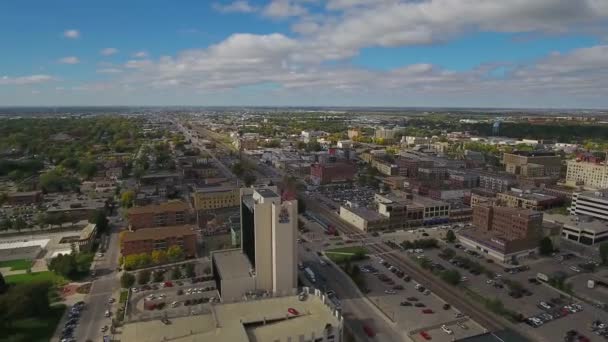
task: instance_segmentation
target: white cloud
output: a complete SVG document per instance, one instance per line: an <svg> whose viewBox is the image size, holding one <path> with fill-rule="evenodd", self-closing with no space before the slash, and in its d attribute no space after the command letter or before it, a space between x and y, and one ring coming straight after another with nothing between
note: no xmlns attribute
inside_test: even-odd
<svg viewBox="0 0 608 342"><path fill-rule="evenodd" d="M49 75L40 74L34 75L15 77L3 76L0 77L0 85L23 85L38 84L48 82L53 80L53 77Z"/></svg>
<svg viewBox="0 0 608 342"><path fill-rule="evenodd" d="M63 34L64 36L65 37L71 39L76 39L80 37L80 33L79 30L73 29L68 29L70 30L65 30Z"/></svg>
<svg viewBox="0 0 608 342"><path fill-rule="evenodd" d="M123 71L122 69L116 68L104 68L102 69L97 69L96 72L102 74L115 74L122 73Z"/></svg>
<svg viewBox="0 0 608 342"><path fill-rule="evenodd" d="M104 56L110 56L115 54L119 52L119 50L115 48L109 47L110 48L105 48L100 51L100 54Z"/></svg>
<svg viewBox="0 0 608 342"><path fill-rule="evenodd" d="M72 56L67 56L69 57L64 57L59 59L58 62L64 64L70 64L72 65L80 63L80 61L78 57Z"/></svg>
<svg viewBox="0 0 608 342"><path fill-rule="evenodd" d="M244 0L238 0L227 4L215 3L212 5L214 9L220 12L225 13L251 13L257 11L256 7L251 5L248 1Z"/></svg>
<svg viewBox="0 0 608 342"><path fill-rule="evenodd" d="M294 1L290 0L272 0L263 10L263 14L268 17L277 18L284 18L298 16L303 15L308 13L305 7L302 6Z"/></svg>
<svg viewBox="0 0 608 342"><path fill-rule="evenodd" d="M141 51L134 53L132 56L135 58L144 58L148 57L148 53L145 51Z"/></svg>

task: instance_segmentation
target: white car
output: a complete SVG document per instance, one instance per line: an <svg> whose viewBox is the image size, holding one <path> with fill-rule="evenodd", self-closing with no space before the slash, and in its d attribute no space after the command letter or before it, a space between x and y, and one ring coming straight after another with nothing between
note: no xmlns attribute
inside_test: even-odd
<svg viewBox="0 0 608 342"><path fill-rule="evenodd" d="M105 317L110 317L111 315L110 311L108 310L106 310L104 314Z"/></svg>
<svg viewBox="0 0 608 342"><path fill-rule="evenodd" d="M389 290L385 290L384 293L387 294L396 294L396 291L391 289L387 289Z"/></svg>
<svg viewBox="0 0 608 342"><path fill-rule="evenodd" d="M179 302L175 301L171 303L171 307L174 308L178 306L179 304Z"/></svg>
<svg viewBox="0 0 608 342"><path fill-rule="evenodd" d="M442 325L441 328L446 334L451 335L453 334L453 331L445 325Z"/></svg>
<svg viewBox="0 0 608 342"><path fill-rule="evenodd" d="M115 299L111 297L110 297L108 301L108 303L110 303L111 304L115 302Z"/></svg>
<svg viewBox="0 0 608 342"><path fill-rule="evenodd" d="M578 267L574 266L570 266L569 269L573 271L579 273L577 272L581 272L581 271Z"/></svg>

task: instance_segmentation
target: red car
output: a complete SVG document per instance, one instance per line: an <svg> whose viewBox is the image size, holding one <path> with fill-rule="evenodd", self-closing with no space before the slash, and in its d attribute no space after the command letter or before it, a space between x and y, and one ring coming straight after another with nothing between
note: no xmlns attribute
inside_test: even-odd
<svg viewBox="0 0 608 342"><path fill-rule="evenodd" d="M367 325L364 325L363 328L363 330L368 337L373 337L375 336L375 332L372 328Z"/></svg>
<svg viewBox="0 0 608 342"><path fill-rule="evenodd" d="M164 287L173 287L173 283L169 281L167 281L164 283Z"/></svg>
<svg viewBox="0 0 608 342"><path fill-rule="evenodd" d="M424 309L423 308L422 313L427 314L432 314L435 312L431 309Z"/></svg>
<svg viewBox="0 0 608 342"><path fill-rule="evenodd" d="M288 308L287 312L288 311L291 315L299 315L299 313L296 309L292 308Z"/></svg>
<svg viewBox="0 0 608 342"><path fill-rule="evenodd" d="M432 339L430 335L425 331L421 331L420 333L421 337L422 337L426 340L430 340Z"/></svg>

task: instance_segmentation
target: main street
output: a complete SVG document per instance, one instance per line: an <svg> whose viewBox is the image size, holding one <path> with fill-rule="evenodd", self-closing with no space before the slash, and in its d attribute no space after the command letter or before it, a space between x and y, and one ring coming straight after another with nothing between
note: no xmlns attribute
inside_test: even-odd
<svg viewBox="0 0 608 342"><path fill-rule="evenodd" d="M119 264L119 243L118 239L119 226L112 216L110 222L111 232L105 255L97 260L93 269L96 273L96 278L93 282L89 293L85 300L86 304L75 335L79 341L100 341L103 334L100 329L105 325L111 326L111 318L104 317L105 312L109 307L109 299L120 287L119 281L116 270ZM115 298L116 302L112 305L118 305L118 298Z"/></svg>

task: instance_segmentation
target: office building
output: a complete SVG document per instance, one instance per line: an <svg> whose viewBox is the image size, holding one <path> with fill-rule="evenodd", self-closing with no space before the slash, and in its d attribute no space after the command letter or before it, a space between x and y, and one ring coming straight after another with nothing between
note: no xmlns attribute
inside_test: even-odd
<svg viewBox="0 0 608 342"><path fill-rule="evenodd" d="M477 205L473 210L473 228L459 232L458 237L461 243L482 253L494 258L503 263L515 263L517 259L524 258L537 253L538 245L544 234L543 225L543 213L525 209L495 206L487 205Z"/></svg>
<svg viewBox="0 0 608 342"><path fill-rule="evenodd" d="M512 153L504 153L502 162L505 166L505 170L509 173L526 177L542 177L546 176L551 177L559 177L561 169L561 157L557 156L554 152L542 151L534 151L530 152L526 151L515 151Z"/></svg>
<svg viewBox="0 0 608 342"><path fill-rule="evenodd" d="M170 226L150 228L142 228L135 231L129 231L122 233L121 240L121 252L122 256L145 253L149 254L156 250L166 250L172 246L178 246L183 250L185 257L190 258L196 257L196 248L197 234L194 230L194 226L186 225L180 226Z"/></svg>
<svg viewBox="0 0 608 342"><path fill-rule="evenodd" d="M599 189L603 189L608 188L608 167L605 162L589 162L576 159L578 160L569 160L567 164L566 183L573 186L576 185L582 185L586 188Z"/></svg>
<svg viewBox="0 0 608 342"><path fill-rule="evenodd" d="M11 205L26 205L40 203L43 197L41 191L30 191L28 192L13 192L7 194L7 203Z"/></svg>
<svg viewBox="0 0 608 342"><path fill-rule="evenodd" d="M297 250L296 245L298 217L296 200L283 201L278 194L276 186L260 188L243 188L240 193L241 203L241 249L212 253L212 262L217 284L222 298L239 298L251 291L258 291L283 294L290 293L297 287Z"/></svg>
<svg viewBox="0 0 608 342"><path fill-rule="evenodd" d="M604 190L600 191L587 191L573 194L571 206L569 209L570 215L585 215L604 220L608 220L608 190Z"/></svg>
<svg viewBox="0 0 608 342"><path fill-rule="evenodd" d="M96 235L97 235L97 228L96 224L92 223L88 223L80 232L79 237L77 242L76 242L79 252L89 252L92 250Z"/></svg>
<svg viewBox="0 0 608 342"><path fill-rule="evenodd" d="M187 203L180 201L170 201L165 203L134 207L130 208L127 213L130 229L134 230L142 228L183 225L191 222L193 216L190 208Z"/></svg>
<svg viewBox="0 0 608 342"><path fill-rule="evenodd" d="M330 301L323 294L320 290L305 288L300 295L289 296L228 303L214 304L211 311L206 310L196 315L187 315L170 319L171 325L165 325L158 319L126 323L123 328L122 339L126 341L151 342L163 341L194 342L210 341L217 342L283 342L292 341L339 342L343 341L344 320L340 313L333 308Z"/></svg>

